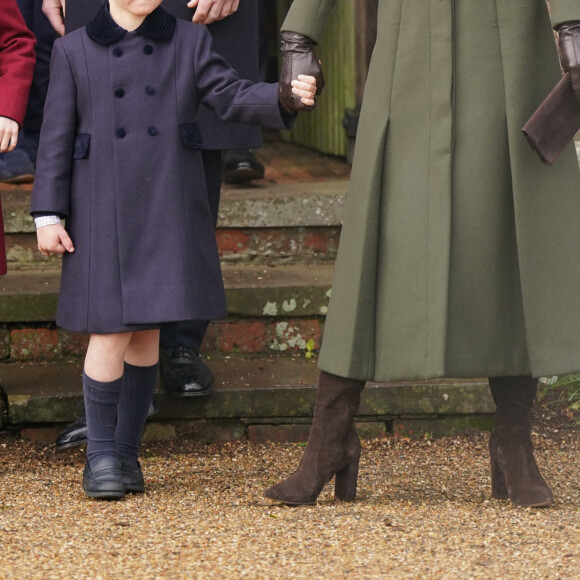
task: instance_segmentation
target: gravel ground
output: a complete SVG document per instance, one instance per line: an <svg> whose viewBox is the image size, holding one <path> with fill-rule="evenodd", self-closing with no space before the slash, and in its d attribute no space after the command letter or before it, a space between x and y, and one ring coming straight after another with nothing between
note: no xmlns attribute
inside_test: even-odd
<svg viewBox="0 0 580 580"><path fill-rule="evenodd" d="M316 506L294 508L273 505L260 497L264 488L295 466L303 449L299 445L235 443L212 447L188 441L149 445L142 452L148 492L115 503L87 500L80 489L83 451L56 452L52 447L20 442L12 436L0 435L0 578L223 578L387 578L455 579L460 578L580 578L580 427L561 413L549 411L541 417L534 435L538 461L555 494L556 506L550 509L514 508L509 502L491 500L486 435L480 433L434 441L391 438L364 443L358 502L348 504L333 501L330 484Z"/></svg>

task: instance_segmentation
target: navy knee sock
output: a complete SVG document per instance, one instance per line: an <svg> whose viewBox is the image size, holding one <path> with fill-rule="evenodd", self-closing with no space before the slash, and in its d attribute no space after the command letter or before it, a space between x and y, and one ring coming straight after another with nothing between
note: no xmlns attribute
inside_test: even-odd
<svg viewBox="0 0 580 580"><path fill-rule="evenodd" d="M123 385L118 406L117 424L115 435L118 454L138 459L139 443L155 388L158 375L158 364L146 367L135 366L125 362Z"/></svg>
<svg viewBox="0 0 580 580"><path fill-rule="evenodd" d="M88 433L87 458L90 466L98 458L104 456L116 456L117 451L115 437L115 429L118 403L124 377L108 382L95 381L83 372L83 387Z"/></svg>

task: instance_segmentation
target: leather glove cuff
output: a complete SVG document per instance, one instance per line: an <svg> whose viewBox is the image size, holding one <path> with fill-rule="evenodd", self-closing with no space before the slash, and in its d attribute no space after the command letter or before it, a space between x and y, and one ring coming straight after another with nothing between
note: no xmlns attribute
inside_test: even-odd
<svg viewBox="0 0 580 580"><path fill-rule="evenodd" d="M561 64L564 72L569 72L572 88L578 103L580 103L580 21L570 21L562 24L557 30Z"/></svg>
<svg viewBox="0 0 580 580"><path fill-rule="evenodd" d="M565 72L569 71L570 67L580 64L580 21L565 22L557 29L558 35L558 41L562 66Z"/></svg>
<svg viewBox="0 0 580 580"><path fill-rule="evenodd" d="M311 110L315 107L308 107L302 103L300 98L292 93L291 81L301 74L308 75L315 77L317 82L317 95L321 94L324 84L324 78L320 64L313 51L316 43L311 39L299 33L288 31L283 31L281 37L282 69L280 74L279 99L283 108L290 114L303 110Z"/></svg>

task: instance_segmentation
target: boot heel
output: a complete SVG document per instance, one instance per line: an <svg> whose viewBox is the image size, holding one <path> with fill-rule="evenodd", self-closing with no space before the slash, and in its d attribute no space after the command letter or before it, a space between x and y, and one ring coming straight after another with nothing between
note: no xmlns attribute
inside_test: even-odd
<svg viewBox="0 0 580 580"><path fill-rule="evenodd" d="M492 497L499 499L509 499L509 496L505 482L505 478L503 472L499 466L494 452L493 454L490 454L491 466Z"/></svg>
<svg viewBox="0 0 580 580"><path fill-rule="evenodd" d="M348 465L342 469L336 472L335 481L335 498L342 501L354 501L356 498L357 483L359 467L359 459Z"/></svg>

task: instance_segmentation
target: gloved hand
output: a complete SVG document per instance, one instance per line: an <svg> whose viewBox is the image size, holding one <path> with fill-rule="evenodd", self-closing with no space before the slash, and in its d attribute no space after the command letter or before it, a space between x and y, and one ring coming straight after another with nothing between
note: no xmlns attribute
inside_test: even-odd
<svg viewBox="0 0 580 580"><path fill-rule="evenodd" d="M580 21L570 21L559 26L557 30L558 34L561 63L564 71L570 74L571 83L577 102L580 103Z"/></svg>
<svg viewBox="0 0 580 580"><path fill-rule="evenodd" d="M320 95L324 86L324 76L319 62L313 52L314 41L299 33L284 31L282 35L282 42L281 51L283 56L282 63L282 68L280 73L279 100L284 109L290 114L300 111L307 111L315 109L315 105L307 106L303 104L300 97L292 93L291 81L295 79L301 74L312 76L316 78L317 89L316 94Z"/></svg>

